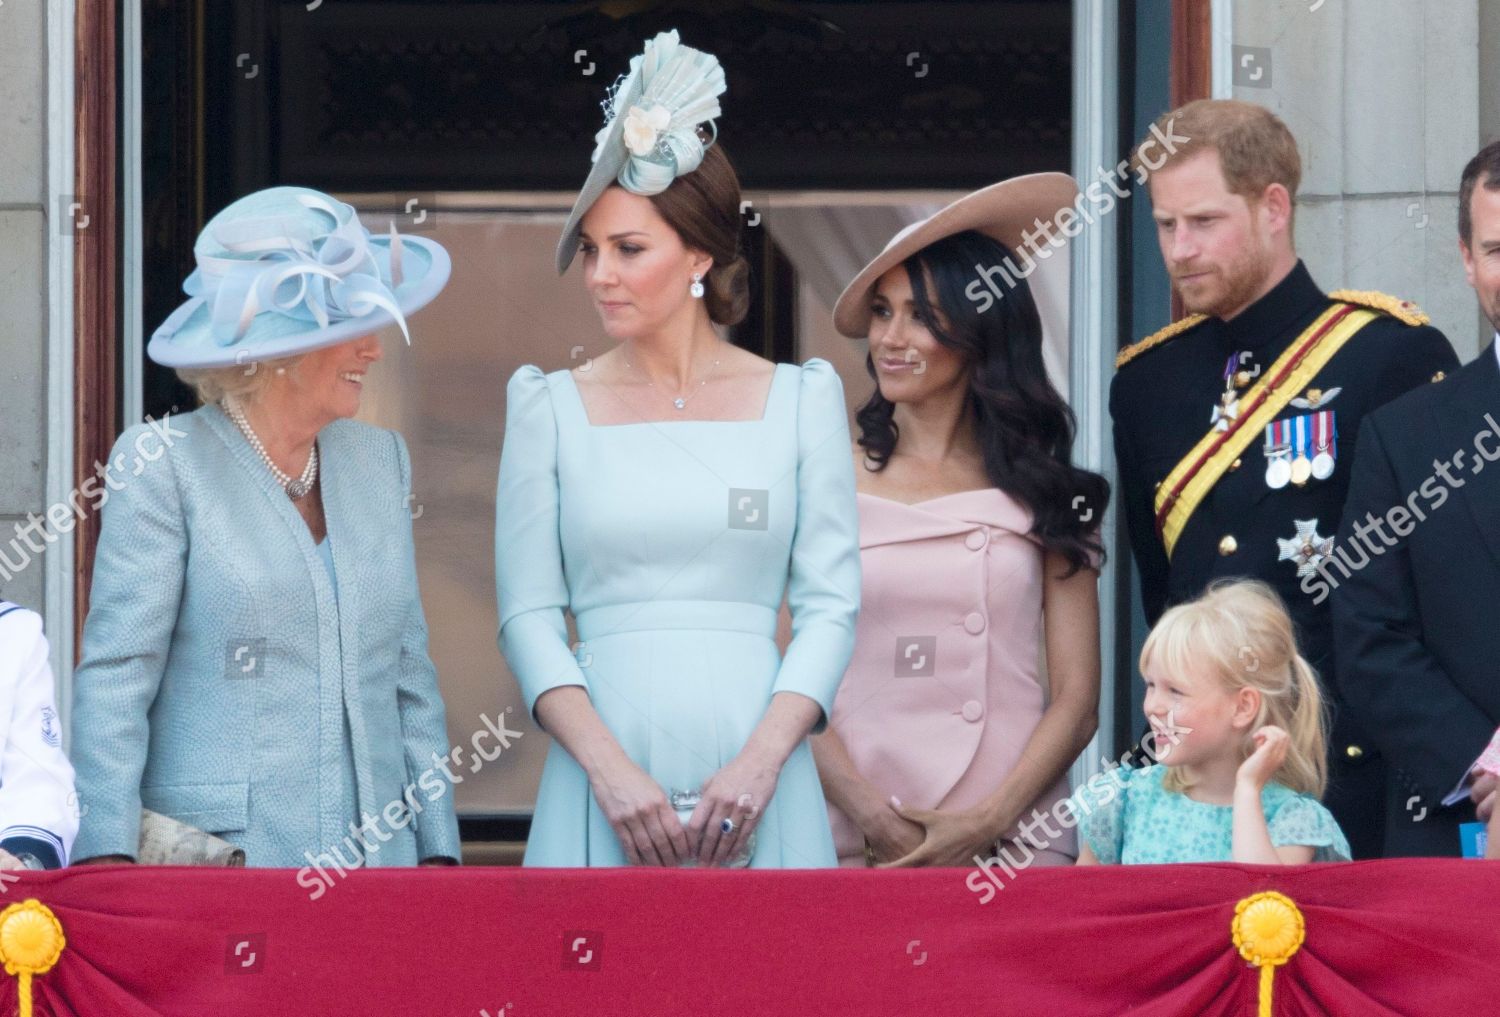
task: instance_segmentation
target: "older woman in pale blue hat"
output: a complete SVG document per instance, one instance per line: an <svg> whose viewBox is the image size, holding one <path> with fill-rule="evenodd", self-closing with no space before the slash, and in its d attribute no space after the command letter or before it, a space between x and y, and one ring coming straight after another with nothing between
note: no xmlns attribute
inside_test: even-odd
<svg viewBox="0 0 1500 1017"><path fill-rule="evenodd" d="M194 248L198 266L183 287L190 297L153 335L147 354L195 386L204 405L194 412L125 431L111 458L155 444L160 451L112 489L105 508L75 693L73 746L83 820L73 855L80 860L128 860L137 856L143 807L207 831L241 848L251 866L302 867L312 888L353 867L458 860L459 846L451 790L432 764L448 754L445 720L418 590L412 540L409 455L401 435L354 421L365 375L383 355L375 332L394 323L409 337L406 317L439 293L451 269L446 251L428 239L370 234L351 206L314 190L280 186L241 198L208 223Z"/></svg>

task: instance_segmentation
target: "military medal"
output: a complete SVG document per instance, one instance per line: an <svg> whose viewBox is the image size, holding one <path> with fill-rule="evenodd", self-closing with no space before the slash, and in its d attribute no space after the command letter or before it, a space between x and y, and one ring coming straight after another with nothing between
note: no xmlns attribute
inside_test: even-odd
<svg viewBox="0 0 1500 1017"><path fill-rule="evenodd" d="M1286 436L1287 421L1271 422L1266 426L1264 453L1267 459L1265 479L1268 487L1275 491L1285 487L1291 479L1290 446Z"/></svg>
<svg viewBox="0 0 1500 1017"><path fill-rule="evenodd" d="M1238 360L1237 356L1231 355L1224 370L1225 388L1220 398L1220 403L1212 411L1211 422L1217 431L1227 431L1231 423L1239 416L1239 402L1236 387L1236 374L1235 370Z"/></svg>
<svg viewBox="0 0 1500 1017"><path fill-rule="evenodd" d="M1294 561L1297 566L1297 576L1302 579L1317 571L1319 565L1333 553L1334 539L1320 536L1317 532L1318 520L1294 520L1296 535L1290 539L1277 538L1279 549L1278 561Z"/></svg>
<svg viewBox="0 0 1500 1017"><path fill-rule="evenodd" d="M1244 352L1235 356L1233 383L1236 388L1244 388L1250 385L1261 373L1261 367L1257 364L1253 370L1244 369L1241 365L1252 357L1252 353Z"/></svg>
<svg viewBox="0 0 1500 1017"><path fill-rule="evenodd" d="M1312 476L1319 480L1326 480L1333 474L1336 463L1336 433L1334 412L1330 410L1317 412L1313 417L1314 447L1315 454L1311 464Z"/></svg>
<svg viewBox="0 0 1500 1017"><path fill-rule="evenodd" d="M1317 410L1331 402L1342 390L1338 387L1326 390L1309 387L1304 396L1291 399L1290 404L1296 408Z"/></svg>
<svg viewBox="0 0 1500 1017"><path fill-rule="evenodd" d="M1216 430L1227 431L1232 421L1239 416L1239 405L1236 393L1231 390L1225 392L1221 398L1220 404L1214 408L1210 419Z"/></svg>
<svg viewBox="0 0 1500 1017"><path fill-rule="evenodd" d="M1291 421L1294 438L1295 455L1290 466L1290 481L1298 487L1303 487L1312 476L1312 466L1308 451L1308 434L1307 425L1309 417L1299 416Z"/></svg>

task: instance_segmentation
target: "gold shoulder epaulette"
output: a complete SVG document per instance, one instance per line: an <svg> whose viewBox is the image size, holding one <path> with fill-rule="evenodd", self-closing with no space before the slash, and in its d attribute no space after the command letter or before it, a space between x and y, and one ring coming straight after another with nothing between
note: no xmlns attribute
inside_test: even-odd
<svg viewBox="0 0 1500 1017"><path fill-rule="evenodd" d="M1414 303L1391 295L1376 291L1337 290L1329 293L1329 297L1334 300L1357 305L1381 311L1409 325L1416 326L1430 324L1430 318Z"/></svg>
<svg viewBox="0 0 1500 1017"><path fill-rule="evenodd" d="M1115 364L1117 370L1139 355L1195 326L1204 320L1206 316L1201 314L1193 314L1179 320L1151 335L1123 349L1118 353Z"/></svg>

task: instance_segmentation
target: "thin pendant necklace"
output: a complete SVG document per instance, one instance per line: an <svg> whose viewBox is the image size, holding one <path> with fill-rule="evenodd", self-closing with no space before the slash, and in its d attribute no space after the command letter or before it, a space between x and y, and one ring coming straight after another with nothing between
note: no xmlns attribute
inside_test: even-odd
<svg viewBox="0 0 1500 1017"><path fill-rule="evenodd" d="M310 452L307 463L300 477L294 478L275 463L250 425L241 407L235 402L227 398L220 402L226 414L236 425L291 500L296 501L306 496L315 485L318 471L318 454L315 442Z"/></svg>
<svg viewBox="0 0 1500 1017"><path fill-rule="evenodd" d="M719 358L715 358L710 365L704 376L699 382L699 388L692 391L685 395L681 395L673 398L672 405L679 411L684 410L688 402L700 392L714 372L720 362ZM627 368L634 371L634 367L629 360L625 358L624 362ZM654 382L647 378L647 386L654 388Z"/></svg>

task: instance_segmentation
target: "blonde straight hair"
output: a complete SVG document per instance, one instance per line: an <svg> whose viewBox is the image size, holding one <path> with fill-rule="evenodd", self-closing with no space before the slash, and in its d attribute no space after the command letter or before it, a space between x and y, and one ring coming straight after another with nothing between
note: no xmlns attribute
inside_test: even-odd
<svg viewBox="0 0 1500 1017"><path fill-rule="evenodd" d="M1260 708L1250 731L1272 724L1288 731L1290 744L1287 756L1273 779L1292 790L1321 798L1327 786L1326 739L1327 722L1324 703L1315 672L1298 651L1293 623L1277 593L1263 582L1228 579L1214 584L1198 599L1167 610L1148 636L1139 659L1143 673L1152 661L1159 673L1217 682L1229 693L1252 687L1260 692ZM1188 785L1179 768L1169 768L1162 783L1170 790L1183 791ZM1253 742L1247 734L1242 751L1246 758L1253 749Z"/></svg>

